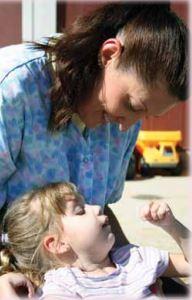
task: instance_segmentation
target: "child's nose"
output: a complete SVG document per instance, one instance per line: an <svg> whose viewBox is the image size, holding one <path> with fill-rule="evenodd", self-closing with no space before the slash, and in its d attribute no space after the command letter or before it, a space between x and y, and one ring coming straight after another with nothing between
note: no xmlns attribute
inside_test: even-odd
<svg viewBox="0 0 192 300"><path fill-rule="evenodd" d="M96 215L100 215L104 213L103 212L101 206L95 205L94 206L94 213L95 211Z"/></svg>

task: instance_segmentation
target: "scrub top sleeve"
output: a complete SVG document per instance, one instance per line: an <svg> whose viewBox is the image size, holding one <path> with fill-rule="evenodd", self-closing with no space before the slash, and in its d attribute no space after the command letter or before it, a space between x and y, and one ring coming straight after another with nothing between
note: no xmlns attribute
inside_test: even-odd
<svg viewBox="0 0 192 300"><path fill-rule="evenodd" d="M22 138L24 125L24 110L23 99L25 96L24 92L22 88L15 77L14 79L12 75L4 79L4 81L0 83L0 208L4 205L7 199L6 198L7 183L10 177L16 170L16 164L17 158L19 154L22 142Z"/></svg>
<svg viewBox="0 0 192 300"><path fill-rule="evenodd" d="M135 146L138 135L141 125L141 121L139 121L129 129L131 132L131 134L129 136L127 146L122 162L121 167L121 171L118 177L118 179L115 186L114 187L113 193L111 195L109 200L108 198L108 203L106 204L114 203L116 202L121 198L124 186L128 165Z"/></svg>

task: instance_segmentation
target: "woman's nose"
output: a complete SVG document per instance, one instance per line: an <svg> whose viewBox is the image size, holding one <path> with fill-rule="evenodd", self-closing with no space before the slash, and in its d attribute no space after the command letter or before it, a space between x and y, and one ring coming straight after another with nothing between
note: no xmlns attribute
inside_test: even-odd
<svg viewBox="0 0 192 300"><path fill-rule="evenodd" d="M128 121L126 121L119 123L119 130L121 131L125 131L129 129L136 121L132 122L131 123L129 119Z"/></svg>
<svg viewBox="0 0 192 300"><path fill-rule="evenodd" d="M125 131L127 130L138 121L142 119L143 117L143 115L141 114L136 114L138 115L134 114L136 115L131 115L125 118L119 122L119 130L121 131Z"/></svg>

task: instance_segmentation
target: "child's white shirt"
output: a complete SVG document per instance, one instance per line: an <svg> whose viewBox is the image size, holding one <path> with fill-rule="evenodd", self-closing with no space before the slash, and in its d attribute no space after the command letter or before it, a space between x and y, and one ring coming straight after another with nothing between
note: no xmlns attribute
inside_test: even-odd
<svg viewBox="0 0 192 300"><path fill-rule="evenodd" d="M87 299L114 299L123 299L121 300L130 299L139 299L147 297L151 299L156 299L157 297L150 291L150 286L155 283L157 278L161 276L168 267L168 252L151 247L139 247L129 244L125 246L111 251L111 257L116 266L116 270L112 274L98 277L94 276L89 276L77 268L68 268L64 267L48 271L45 275L45 282L43 288L43 294L41 298L43 300L44 296L51 295L57 299L76 299L80 298Z"/></svg>

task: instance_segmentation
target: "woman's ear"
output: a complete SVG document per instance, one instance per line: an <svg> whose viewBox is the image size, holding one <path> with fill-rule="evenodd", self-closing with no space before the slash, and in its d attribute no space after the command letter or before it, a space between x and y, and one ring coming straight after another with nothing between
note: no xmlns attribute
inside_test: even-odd
<svg viewBox="0 0 192 300"><path fill-rule="evenodd" d="M60 241L56 235L49 235L45 237L44 238L43 244L45 248L48 252L50 252L54 254L63 254L69 252L71 249L70 245L64 241Z"/></svg>
<svg viewBox="0 0 192 300"><path fill-rule="evenodd" d="M100 51L99 64L103 64L101 65L106 66L113 61L111 60L118 59L122 52L123 48L123 47L118 39L114 38L109 38L111 39L107 39L103 44Z"/></svg>

